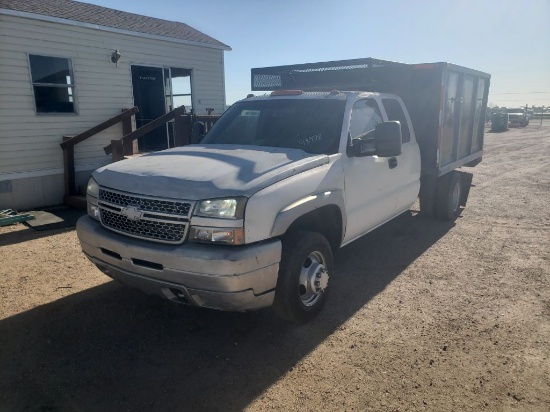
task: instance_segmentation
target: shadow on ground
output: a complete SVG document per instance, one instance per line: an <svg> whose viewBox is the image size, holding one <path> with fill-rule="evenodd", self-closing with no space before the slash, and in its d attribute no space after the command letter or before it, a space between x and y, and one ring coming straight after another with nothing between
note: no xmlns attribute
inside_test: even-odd
<svg viewBox="0 0 550 412"><path fill-rule="evenodd" d="M54 235L68 231L73 230L76 225L77 220L82 216L86 214L85 210L76 209L68 207L54 207L36 211L28 211L29 214L33 215L34 219L19 224L26 226L27 228L23 230L19 230L12 232L0 233L0 246L5 246L22 243L31 240L37 239Z"/></svg>
<svg viewBox="0 0 550 412"><path fill-rule="evenodd" d="M45 411L100 410L104 411L141 410L242 410L331 334L398 276L412 262L446 233L454 224L424 220L409 212L336 253L331 298L321 317L308 325L295 326L278 319L270 309L252 313L226 313L179 306L150 297L111 282L0 321L0 410L36 410Z"/></svg>
<svg viewBox="0 0 550 412"><path fill-rule="evenodd" d="M22 230L14 231L0 234L0 246L7 246L11 245L20 244L28 241L50 236L74 230L74 227L69 227L65 228L42 231L37 231L29 227Z"/></svg>

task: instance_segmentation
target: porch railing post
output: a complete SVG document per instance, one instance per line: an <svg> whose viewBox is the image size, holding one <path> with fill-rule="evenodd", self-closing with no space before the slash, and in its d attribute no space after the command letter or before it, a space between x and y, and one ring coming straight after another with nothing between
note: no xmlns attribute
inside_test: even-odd
<svg viewBox="0 0 550 412"><path fill-rule="evenodd" d="M174 143L176 147L182 146L190 144L191 126L191 115L185 113L185 108L178 108L176 113L174 125L175 126L174 135Z"/></svg>
<svg viewBox="0 0 550 412"><path fill-rule="evenodd" d="M64 175L64 189L65 197L70 196L75 194L76 190L75 186L76 186L75 166L74 157L74 146L68 146L63 148ZM63 136L63 142L69 139L73 136Z"/></svg>
<svg viewBox="0 0 550 412"><path fill-rule="evenodd" d="M135 115L133 115L126 117L122 119L122 135L123 137L131 133L135 130L135 125L134 121ZM134 142L130 141L124 141L123 145L123 149L124 155L130 155L134 154ZM122 109L123 112L128 109Z"/></svg>
<svg viewBox="0 0 550 412"><path fill-rule="evenodd" d="M111 140L112 156L112 161L113 163L124 159L124 145L123 140L119 139L115 139L117 140Z"/></svg>

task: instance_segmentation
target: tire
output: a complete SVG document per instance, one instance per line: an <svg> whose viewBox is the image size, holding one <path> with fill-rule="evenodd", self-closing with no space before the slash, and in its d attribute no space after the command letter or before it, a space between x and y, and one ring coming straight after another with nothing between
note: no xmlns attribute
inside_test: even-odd
<svg viewBox="0 0 550 412"><path fill-rule="evenodd" d="M283 318L294 323L305 323L316 317L326 302L330 275L333 269L333 257L330 245L326 238L319 233L308 231L295 231L286 235L283 239L282 255L273 307L276 313Z"/></svg>
<svg viewBox="0 0 550 412"><path fill-rule="evenodd" d="M462 187L460 175L456 172L451 172L441 178L438 184L437 209L437 215L439 219L447 221L455 220L460 214L461 210Z"/></svg>
<svg viewBox="0 0 550 412"><path fill-rule="evenodd" d="M424 195L420 195L419 198L420 213L422 217L429 218L434 218L436 215L436 211L434 198L432 196Z"/></svg>

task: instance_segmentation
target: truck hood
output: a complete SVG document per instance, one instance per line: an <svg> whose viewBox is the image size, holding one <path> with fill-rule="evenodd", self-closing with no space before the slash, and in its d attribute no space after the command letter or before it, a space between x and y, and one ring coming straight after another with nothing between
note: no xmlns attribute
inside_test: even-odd
<svg viewBox="0 0 550 412"><path fill-rule="evenodd" d="M117 190L146 195L179 199L194 200L232 196L249 196L266 187L298 173L329 163L328 156L310 154L298 149L277 148L256 146L215 145L193 145L184 147L165 150L111 164L96 170L92 175L99 185Z"/></svg>

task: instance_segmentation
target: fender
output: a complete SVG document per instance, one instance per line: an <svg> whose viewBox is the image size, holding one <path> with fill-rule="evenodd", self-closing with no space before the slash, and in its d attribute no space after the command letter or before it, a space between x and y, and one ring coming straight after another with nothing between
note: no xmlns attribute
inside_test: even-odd
<svg viewBox="0 0 550 412"><path fill-rule="evenodd" d="M290 204L281 210L276 216L272 231L270 236L275 237L283 235L294 221L308 213L325 206L331 205L335 205L340 209L343 221L342 224L343 231L346 226L346 219L344 195L343 191L339 189L334 189L312 194L302 198Z"/></svg>

